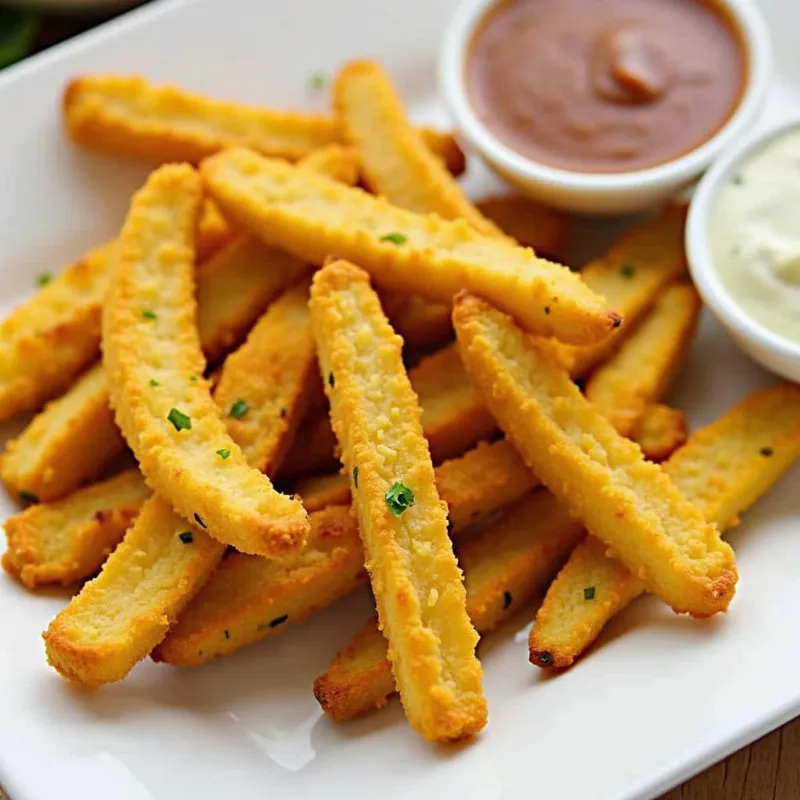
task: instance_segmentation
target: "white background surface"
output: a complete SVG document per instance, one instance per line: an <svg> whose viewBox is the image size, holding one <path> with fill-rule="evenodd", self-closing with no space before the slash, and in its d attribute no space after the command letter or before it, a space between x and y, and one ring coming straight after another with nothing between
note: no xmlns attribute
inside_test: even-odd
<svg viewBox="0 0 800 800"><path fill-rule="evenodd" d="M343 727L324 719L311 693L312 680L369 614L366 590L278 638L200 668L181 670L146 662L123 683L92 693L71 688L46 666L40 633L66 600L61 592L34 597L0 575L0 780L14 800L123 800L294 797L404 798L457 797L463 800L540 797L609 800L651 797L800 712L798 610L800 606L800 471L794 470L730 537L737 551L742 581L729 615L701 623L674 616L650 598L634 604L609 626L596 648L569 672L549 680L527 663L526 626L533 613L524 613L481 644L490 714L488 729L473 744L448 748L426 746L405 724L399 704ZM34 291L38 273L57 270L117 230L130 194L146 173L141 166L76 150L66 140L59 121L60 92L67 77L90 70L137 72L229 98L287 106L323 108L326 94L309 90L309 75L353 56L378 57L390 68L417 118L440 123L434 78L437 43L455 0L226 0L166 0L3 73L0 82L0 305L4 311ZM742 357L715 323L706 318L672 400L688 412L693 426L709 422L751 390L774 380ZM763 0L775 35L781 74L765 122L800 107L800 95L783 79L794 76L800 87L800 54L793 41L800 30L800 8L795 0ZM613 226L595 221L578 228L583 255L599 249ZM486 188L479 170L469 178L472 188ZM7 516L16 506L2 495L0 513Z"/></svg>

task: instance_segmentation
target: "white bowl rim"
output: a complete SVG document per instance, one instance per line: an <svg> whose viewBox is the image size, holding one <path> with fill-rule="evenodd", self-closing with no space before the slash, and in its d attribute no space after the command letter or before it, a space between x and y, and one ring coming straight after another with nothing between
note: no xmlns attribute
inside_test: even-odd
<svg viewBox="0 0 800 800"><path fill-rule="evenodd" d="M742 35L748 67L748 80L743 94L733 114L714 135L698 147L670 161L646 169L615 173L594 173L574 171L552 167L519 154L496 137L483 123L473 109L466 87L464 64L467 50L477 26L493 6L504 0L463 0L451 19L443 39L439 62L439 78L443 96L465 138L491 162L501 169L532 182L595 195L630 190L657 190L663 186L674 186L689 182L748 127L754 119L769 88L773 67L772 45L768 27L760 11L752 0L717 0L730 14Z"/></svg>
<svg viewBox="0 0 800 800"><path fill-rule="evenodd" d="M785 120L756 137L752 137L736 148L728 152L711 167L701 180L690 203L685 234L685 243L689 267L692 278L705 303L723 324L734 330L738 335L754 343L763 350L769 351L781 358L800 362L800 343L795 343L775 333L749 315L733 297L723 283L715 266L708 235L709 216L720 187L749 156L775 139L794 129L800 130L800 116L796 115L789 119Z"/></svg>

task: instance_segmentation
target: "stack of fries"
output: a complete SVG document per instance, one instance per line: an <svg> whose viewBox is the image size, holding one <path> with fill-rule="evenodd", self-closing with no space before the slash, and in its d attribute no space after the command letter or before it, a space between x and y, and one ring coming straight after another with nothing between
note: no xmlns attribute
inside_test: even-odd
<svg viewBox="0 0 800 800"><path fill-rule="evenodd" d="M326 713L340 721L379 707L397 690L411 726L429 741L453 741L476 734L487 721L477 640L545 593L530 635L530 661L543 669L566 668L592 644L607 621L645 590L678 611L702 618L727 610L738 580L733 551L720 537L800 456L800 387L783 384L751 395L716 422L688 437L683 414L661 403L690 346L701 305L685 274L682 207L667 207L578 273L535 254L557 257L569 229L563 216L523 199L503 196L473 205L455 180L465 161L452 136L411 125L395 89L377 63L353 61L337 74L330 117L237 106L126 77L96 75L73 80L63 97L67 130L78 144L160 163L133 198L121 233L57 276L4 322L0 331L0 421L27 410L37 414L0 458L1 480L30 507L6 521L5 570L32 590L55 583L82 587L44 633L48 662L67 679L91 687L122 679L145 656L174 665L197 665L283 631L369 581L378 611L317 680L313 691ZM119 470L128 447L139 467Z"/></svg>

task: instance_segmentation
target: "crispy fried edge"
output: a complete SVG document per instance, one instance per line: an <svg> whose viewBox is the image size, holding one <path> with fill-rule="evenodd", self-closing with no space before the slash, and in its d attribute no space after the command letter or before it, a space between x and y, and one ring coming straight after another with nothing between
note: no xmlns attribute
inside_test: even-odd
<svg viewBox="0 0 800 800"><path fill-rule="evenodd" d="M467 616L461 575L446 532L446 514L435 488L433 469L420 420L421 412L402 363L401 342L389 325L365 272L345 262L337 260L315 274L311 296L311 312L323 379L328 393L334 430L341 446L345 468L353 481L351 488L382 628L390 643L391 660L409 723L427 739L450 740L472 735L486 724L486 704L481 689L482 669L474 653L478 638ZM393 482L402 479L413 487L415 502L398 517L391 516L384 496ZM367 388L377 380L383 391L377 396ZM352 471L359 467L358 488ZM427 553L415 546L416 542L429 548Z"/></svg>
<svg viewBox="0 0 800 800"><path fill-rule="evenodd" d="M688 423L683 412L663 404L653 404L646 409L642 418L633 432L632 437L640 446L646 458L657 463L665 461L676 451L685 444L688 438Z"/></svg>
<svg viewBox="0 0 800 800"><path fill-rule="evenodd" d="M424 293L430 299L449 303L454 293L465 286L514 314L532 331L545 336L553 335L576 345L602 340L620 325L620 318L569 269L538 258L530 250L475 233L464 220L448 221L434 215L424 216L395 207L383 199L300 170L287 163L262 157L245 149L231 149L205 160L200 168L209 191L225 213L256 236L301 258L319 264L333 252L357 262L388 288ZM398 232L407 238L399 245L383 237ZM418 276L424 273L427 279L421 283Z"/></svg>
<svg viewBox="0 0 800 800"><path fill-rule="evenodd" d="M716 526L707 524L698 510L688 502L656 464L645 461L639 447L618 434L611 424L584 398L563 369L548 360L510 318L480 300L464 293L455 300L454 321L464 364L497 419L534 473L646 582L649 588L677 611L705 617L726 609L734 593L737 575L733 551L720 537Z"/></svg>

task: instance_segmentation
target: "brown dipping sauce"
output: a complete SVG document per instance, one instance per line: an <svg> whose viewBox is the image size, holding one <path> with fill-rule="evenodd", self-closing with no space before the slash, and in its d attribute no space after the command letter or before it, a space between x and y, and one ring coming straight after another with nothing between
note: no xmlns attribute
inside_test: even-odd
<svg viewBox="0 0 800 800"><path fill-rule="evenodd" d="M479 118L503 143L520 154L553 167L582 172L618 172L638 170L662 164L688 152L712 137L730 119L743 94L748 75L745 50L739 31L725 10L709 0L504 0L489 12L472 39L466 66L467 89Z"/></svg>

